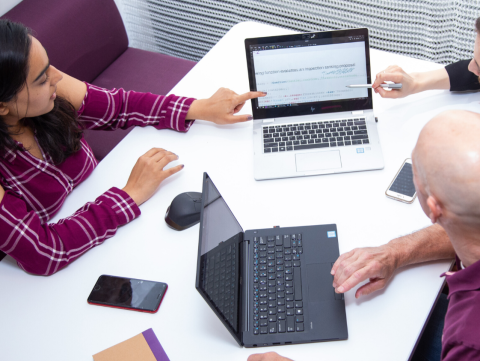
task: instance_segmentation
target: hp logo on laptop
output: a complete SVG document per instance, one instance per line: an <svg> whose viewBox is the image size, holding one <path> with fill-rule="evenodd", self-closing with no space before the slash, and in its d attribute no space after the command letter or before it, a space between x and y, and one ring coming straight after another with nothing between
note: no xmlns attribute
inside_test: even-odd
<svg viewBox="0 0 480 361"><path fill-rule="evenodd" d="M314 107L311 107L311 108L312 113L315 109Z"/></svg>

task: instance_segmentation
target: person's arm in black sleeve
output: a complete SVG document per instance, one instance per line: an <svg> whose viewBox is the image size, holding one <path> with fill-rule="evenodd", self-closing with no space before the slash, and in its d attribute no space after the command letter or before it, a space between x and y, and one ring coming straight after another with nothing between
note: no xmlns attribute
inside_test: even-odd
<svg viewBox="0 0 480 361"><path fill-rule="evenodd" d="M451 64L446 66L445 68L448 74L450 81L450 91L464 91L479 90L480 88L479 78L473 73L468 70L469 62L470 64L471 59L467 60L462 60Z"/></svg>

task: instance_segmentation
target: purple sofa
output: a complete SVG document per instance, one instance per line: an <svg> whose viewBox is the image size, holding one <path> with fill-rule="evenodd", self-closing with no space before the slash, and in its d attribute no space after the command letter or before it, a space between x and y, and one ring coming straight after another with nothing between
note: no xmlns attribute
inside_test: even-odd
<svg viewBox="0 0 480 361"><path fill-rule="evenodd" d="M166 94L195 66L195 62L165 55L128 47L128 38L119 12L113 0L24 0L2 17L13 21L22 23L33 30L33 35L40 41L47 51L51 64L60 70L78 79L106 88L118 88L158 94ZM119 129L115 131L85 131L84 136L92 148L97 159L102 160L129 132L132 128L125 130ZM0 261L5 255L0 250Z"/></svg>
<svg viewBox="0 0 480 361"><path fill-rule="evenodd" d="M51 64L60 70L78 79L106 88L116 88L161 94L166 94L195 66L195 62L161 54L128 47L128 38L119 12L113 0L24 0L2 17L24 24L33 30L33 35L40 41L47 51ZM85 131L85 137L98 160L102 160L131 129L126 130L106 131Z"/></svg>

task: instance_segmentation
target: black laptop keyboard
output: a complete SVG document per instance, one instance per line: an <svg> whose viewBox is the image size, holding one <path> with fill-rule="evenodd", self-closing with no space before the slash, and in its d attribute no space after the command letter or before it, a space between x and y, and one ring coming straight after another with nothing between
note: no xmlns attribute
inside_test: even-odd
<svg viewBox="0 0 480 361"><path fill-rule="evenodd" d="M264 126L263 131L264 153L270 153L318 148L337 147L365 144L369 144L369 140L367 130L365 118L354 118L348 119L327 121L303 123L285 124L273 126Z"/></svg>
<svg viewBox="0 0 480 361"><path fill-rule="evenodd" d="M237 254L237 244L232 242L221 247L214 252L209 252L204 264L204 283L203 287L212 301L232 327L237 328L237 320L238 316L237 307L236 280L238 276L236 264Z"/></svg>
<svg viewBox="0 0 480 361"><path fill-rule="evenodd" d="M303 252L302 234L293 234L289 235L273 235L265 237L254 237L254 267L253 322L253 335L266 334L273 334L289 332L304 332L304 322L301 273L301 260Z"/></svg>

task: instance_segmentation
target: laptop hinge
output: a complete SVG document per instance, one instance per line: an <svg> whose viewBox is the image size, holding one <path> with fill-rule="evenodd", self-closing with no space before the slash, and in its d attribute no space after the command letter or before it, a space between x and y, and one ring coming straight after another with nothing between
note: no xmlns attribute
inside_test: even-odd
<svg viewBox="0 0 480 361"><path fill-rule="evenodd" d="M362 110L358 111L352 111L352 115L360 115L364 114L364 111Z"/></svg>
<svg viewBox="0 0 480 361"><path fill-rule="evenodd" d="M265 119L264 118L263 123L273 123L275 119L274 118L270 118L269 119Z"/></svg>

